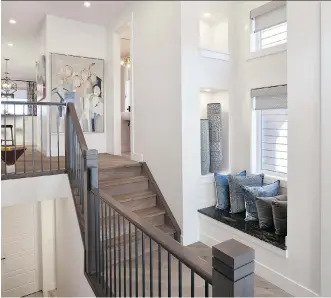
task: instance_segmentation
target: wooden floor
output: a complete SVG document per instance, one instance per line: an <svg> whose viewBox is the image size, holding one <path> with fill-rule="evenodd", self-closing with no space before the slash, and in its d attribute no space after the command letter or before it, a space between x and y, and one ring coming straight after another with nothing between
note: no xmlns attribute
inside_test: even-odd
<svg viewBox="0 0 331 298"><path fill-rule="evenodd" d="M35 149L29 148L25 152L17 161L15 165L17 175L23 173L40 172L45 172L61 170L65 169L65 160L64 156L52 156L51 158L43 154L39 151ZM98 155L99 161L99 170L107 169L130 164L135 163L135 162L121 156L116 156L109 154L103 153ZM5 174L5 163L1 160L1 174Z"/></svg>

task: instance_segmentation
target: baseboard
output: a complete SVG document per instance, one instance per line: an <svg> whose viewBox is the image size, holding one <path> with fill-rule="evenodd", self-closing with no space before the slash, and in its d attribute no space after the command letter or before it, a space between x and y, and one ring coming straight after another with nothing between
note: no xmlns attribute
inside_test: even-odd
<svg viewBox="0 0 331 298"><path fill-rule="evenodd" d="M255 273L263 278L268 281L292 295L296 297L315 297L319 295L283 275L260 263L255 260ZM220 241L204 233L200 233L200 241L208 246L212 247L214 245Z"/></svg>
<svg viewBox="0 0 331 298"><path fill-rule="evenodd" d="M131 155L131 159L135 161L140 162L144 161L143 159L143 155L141 154L137 154L139 153L132 152Z"/></svg>

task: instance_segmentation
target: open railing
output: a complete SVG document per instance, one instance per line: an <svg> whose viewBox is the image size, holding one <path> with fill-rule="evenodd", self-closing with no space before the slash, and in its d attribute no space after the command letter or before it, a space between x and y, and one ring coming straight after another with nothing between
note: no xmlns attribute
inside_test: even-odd
<svg viewBox="0 0 331 298"><path fill-rule="evenodd" d="M73 104L67 104L65 149L66 155L66 167L71 185L85 249L85 274L97 297L140 296L178 297L187 296L191 297L198 296L230 297L241 296L254 296L254 250L232 239L214 246L212 251L213 257L212 264L200 258L171 237L162 232L118 202L111 196L98 189L98 158L96 150L88 150Z"/></svg>
<svg viewBox="0 0 331 298"><path fill-rule="evenodd" d="M41 102L7 101L5 100L1 102L1 151L2 167L1 180L8 179L45 175L56 174L64 171L64 153L61 153L60 142L60 125L62 114L62 109L65 109L65 104L46 102Z"/></svg>

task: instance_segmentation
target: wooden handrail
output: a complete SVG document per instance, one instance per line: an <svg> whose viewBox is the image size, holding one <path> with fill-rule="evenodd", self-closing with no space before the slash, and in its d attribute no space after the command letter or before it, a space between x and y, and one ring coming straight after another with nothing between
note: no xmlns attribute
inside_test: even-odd
<svg viewBox="0 0 331 298"><path fill-rule="evenodd" d="M71 116L73 123L77 136L78 142L80 146L81 151L82 151L84 155L88 149L85 139L80 123L73 103L68 103L67 106L67 110L69 111L69 115Z"/></svg>
<svg viewBox="0 0 331 298"><path fill-rule="evenodd" d="M197 256L193 253L187 248L183 246L178 242L168 235L162 233L156 228L148 222L140 217L129 209L118 202L110 195L103 191L99 189L100 190L92 190L93 194L101 199L104 203L109 205L113 209L127 220L138 228L144 233L161 246L168 251L174 256L181 262L191 269L210 284L212 284L212 269L211 265Z"/></svg>

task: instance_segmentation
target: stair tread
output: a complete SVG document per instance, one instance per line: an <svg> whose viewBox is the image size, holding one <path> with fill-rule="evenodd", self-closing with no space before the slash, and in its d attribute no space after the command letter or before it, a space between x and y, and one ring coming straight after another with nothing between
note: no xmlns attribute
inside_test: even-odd
<svg viewBox="0 0 331 298"><path fill-rule="evenodd" d="M99 181L99 185L102 186L114 186L124 184L134 183L137 182L144 181L148 180L148 178L144 176L135 176L133 177L119 178L106 180L104 181Z"/></svg>
<svg viewBox="0 0 331 298"><path fill-rule="evenodd" d="M117 201L121 202L125 202L138 200L143 199L154 196L156 196L152 191L146 190L147 191L128 193L130 194L118 195L113 196Z"/></svg>
<svg viewBox="0 0 331 298"><path fill-rule="evenodd" d="M127 161L123 164L117 164L108 166L104 168L99 168L99 171L105 172L105 171L114 169L119 168L137 167L141 167L141 164L139 162L131 161L127 160L129 161Z"/></svg>
<svg viewBox="0 0 331 298"><path fill-rule="evenodd" d="M157 207L149 207L151 208L147 208L135 211L133 212L135 213L139 216L146 218L160 215L165 214L165 210L161 209Z"/></svg>

